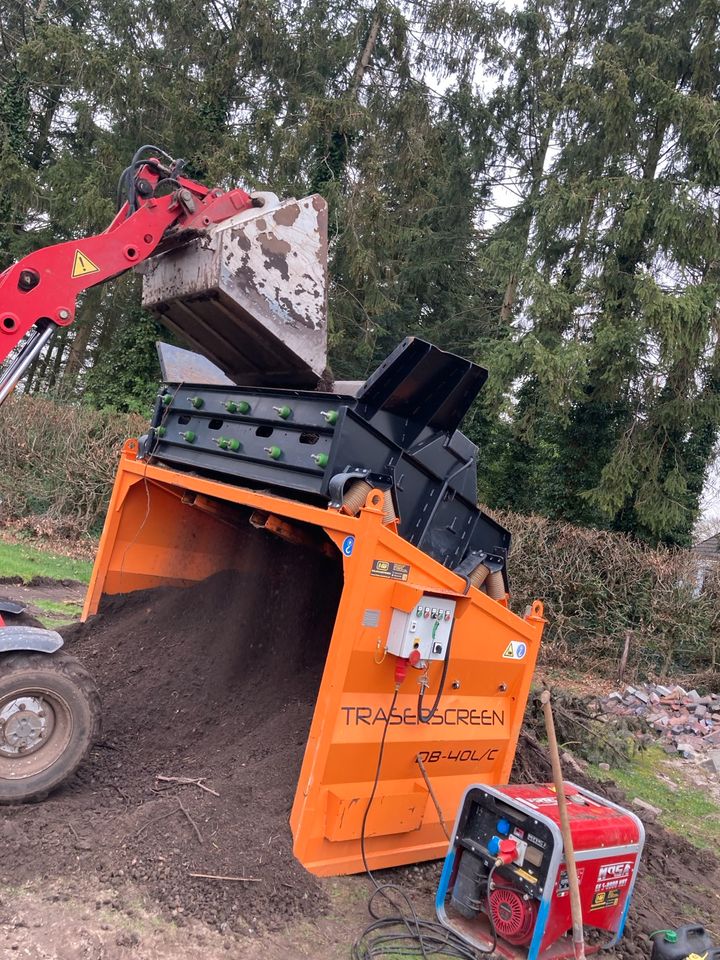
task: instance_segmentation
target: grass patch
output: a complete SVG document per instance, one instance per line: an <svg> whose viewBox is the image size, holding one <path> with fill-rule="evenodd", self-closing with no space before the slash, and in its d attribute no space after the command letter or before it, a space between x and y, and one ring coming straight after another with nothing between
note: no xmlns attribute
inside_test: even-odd
<svg viewBox="0 0 720 960"><path fill-rule="evenodd" d="M65 557L33 547L20 544L13 544L0 541L0 577L20 577L26 582L36 577L46 577L58 580L77 580L85 583L89 582L93 564L87 561Z"/></svg>
<svg viewBox="0 0 720 960"><path fill-rule="evenodd" d="M74 618L78 618L82 612L82 605L72 602L65 602L42 599L34 599L33 602L36 606L45 611L52 614L57 614L58 618L70 621Z"/></svg>
<svg viewBox="0 0 720 960"><path fill-rule="evenodd" d="M628 802L637 797L661 809L660 821L668 829L682 835L699 848L716 850L720 842L720 805L702 791L702 787L693 785L687 781L682 771L668 761L667 755L658 747L653 747L636 756L630 765L622 769L612 768L609 773L591 766L592 774L599 779L609 776L628 794ZM675 784L674 788L661 777L666 777Z"/></svg>

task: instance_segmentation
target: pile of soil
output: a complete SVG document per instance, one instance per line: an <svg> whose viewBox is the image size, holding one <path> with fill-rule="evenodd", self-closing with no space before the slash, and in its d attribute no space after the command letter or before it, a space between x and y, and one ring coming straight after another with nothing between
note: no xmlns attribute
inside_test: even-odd
<svg viewBox="0 0 720 960"><path fill-rule="evenodd" d="M107 599L98 617L65 630L67 646L97 678L104 709L104 736L76 777L42 804L4 808L0 824L0 880L14 884L43 877L95 875L102 886L122 892L129 880L181 924L186 917L200 919L222 930L257 934L329 912L328 887L307 873L294 859L288 820L341 587L337 565L314 548L288 550L265 544L246 571L222 572L190 588L160 588ZM711 929L718 902L720 867L718 861L656 825L649 825L645 854L621 956L648 960L648 932L681 922L706 921ZM515 779L542 781L551 779L546 754L530 733L521 738ZM401 884L411 878L414 894L422 893L429 914L440 867L434 864L386 872ZM624 798L613 784L597 784L573 769L568 778L622 803ZM213 791L158 780L157 776L198 778ZM191 873L251 878L245 882L192 878Z"/></svg>
<svg viewBox="0 0 720 960"><path fill-rule="evenodd" d="M192 917L241 933L282 927L290 920L324 911L325 897L320 884L294 860L288 820L340 591L339 576L333 563L309 548L303 573L311 572L317 591L297 588L300 576L284 550L261 560L249 573L224 571L188 589L167 587L108 598L97 617L65 629L66 648L87 666L100 688L104 717L103 739L75 778L41 804L5 808L0 826L0 878L16 883L41 876L94 872L102 883L118 888L127 880L136 882L175 918ZM199 778L214 794L191 785L157 781L157 776ZM189 873L252 878L249 882L204 880Z"/></svg>

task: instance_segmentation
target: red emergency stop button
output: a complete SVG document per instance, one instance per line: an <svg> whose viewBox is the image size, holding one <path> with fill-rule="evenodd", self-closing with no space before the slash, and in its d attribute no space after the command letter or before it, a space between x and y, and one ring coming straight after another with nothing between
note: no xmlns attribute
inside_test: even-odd
<svg viewBox="0 0 720 960"><path fill-rule="evenodd" d="M408 660L409 664L415 668L421 659L421 654L418 649L414 649L409 653Z"/></svg>

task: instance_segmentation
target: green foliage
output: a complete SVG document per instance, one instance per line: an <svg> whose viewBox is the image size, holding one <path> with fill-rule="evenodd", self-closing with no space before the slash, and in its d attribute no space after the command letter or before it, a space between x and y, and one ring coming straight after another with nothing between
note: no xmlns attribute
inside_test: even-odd
<svg viewBox="0 0 720 960"><path fill-rule="evenodd" d="M72 537L99 531L102 524L121 449L126 438L139 435L146 422L145 418L112 412L102 413L77 404L60 403L45 399L18 397L4 404L0 413L0 492L5 520L41 515L55 526L54 535Z"/></svg>
<svg viewBox="0 0 720 960"><path fill-rule="evenodd" d="M649 674L664 676L674 673L713 673L720 663L720 570L706 575L701 591L698 555L688 550L663 547L653 548L624 534L585 528L536 516L500 514L496 517L512 531L514 538L509 564L513 608L520 614L535 598L542 598L548 620L540 656L548 663L615 676L627 640L629 650L627 675L645 679Z"/></svg>
<svg viewBox="0 0 720 960"><path fill-rule="evenodd" d="M396 0L209 0L136 4L123 0L0 0L0 268L38 246L103 230L114 214L117 177L139 144L154 143L187 160L189 174L226 187L234 183L298 195L319 190L330 202L330 350L337 378L363 378L406 334L421 336L487 364L492 374L469 430L482 447L481 491L488 503L634 534L651 542L687 543L718 434L720 243L717 185L720 180L720 65L717 0L671 4L648 0L528 0L511 10L475 0ZM87 294L75 325L59 334L30 372L26 389L121 411L147 411L158 373L153 344L157 326L139 310L137 283L125 281Z"/></svg>

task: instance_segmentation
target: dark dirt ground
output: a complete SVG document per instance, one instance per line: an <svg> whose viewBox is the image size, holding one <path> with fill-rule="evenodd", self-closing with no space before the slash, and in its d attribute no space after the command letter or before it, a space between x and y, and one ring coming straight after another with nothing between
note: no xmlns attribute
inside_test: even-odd
<svg viewBox="0 0 720 960"><path fill-rule="evenodd" d="M73 781L41 804L0 809L0 957L124 960L234 956L255 957L313 956L321 960L348 956L349 944L368 920L364 907L370 884L364 876L324 880L310 876L292 857L288 819L328 639L326 624L332 622L339 586L334 568L316 553L306 559L322 588L314 595L287 599L293 572L280 553L269 561L278 577L260 567L252 584L240 573L222 573L186 590L167 588L108 599L97 618L65 629L67 647L89 667L100 687L105 719L103 738ZM617 954L629 958L650 957L646 937L652 930L703 919L711 929L720 916L720 863L654 823L648 826L647 844L627 935ZM438 863L387 872L401 883L409 881L420 914L433 916L432 898L439 875ZM522 740L517 769L521 779L549 779L549 764L534 740ZM218 796L191 785L158 782L157 776L201 778ZM247 882L213 881L190 877L190 872L252 878ZM622 803L622 795L612 786L585 783ZM275 635L294 636L296 644L277 646ZM58 952L62 929L66 931L64 952Z"/></svg>

